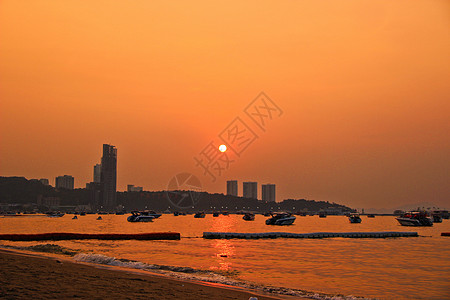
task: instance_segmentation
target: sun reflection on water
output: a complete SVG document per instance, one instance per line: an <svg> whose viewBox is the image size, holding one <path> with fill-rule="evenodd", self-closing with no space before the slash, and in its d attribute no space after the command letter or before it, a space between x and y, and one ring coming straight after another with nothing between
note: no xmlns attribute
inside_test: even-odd
<svg viewBox="0 0 450 300"><path fill-rule="evenodd" d="M217 262L218 267L211 267L211 269L221 270L226 271L230 270L232 264L230 260L235 254L235 246L231 240L215 240L211 242L212 247L215 249L214 254L215 259ZM231 231L235 230L236 224L236 219L228 216L219 215L221 216L213 218L212 225L212 229L215 231L224 232Z"/></svg>

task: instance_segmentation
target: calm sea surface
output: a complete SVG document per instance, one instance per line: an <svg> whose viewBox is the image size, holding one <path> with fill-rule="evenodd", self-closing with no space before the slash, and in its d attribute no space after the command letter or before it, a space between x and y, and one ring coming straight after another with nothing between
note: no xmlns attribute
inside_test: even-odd
<svg viewBox="0 0 450 300"><path fill-rule="evenodd" d="M431 227L400 227L394 217L386 216L371 219L364 216L361 224L350 224L345 216L329 216L323 219L316 216L298 217L293 226L279 227L265 225L265 217L259 214L253 222L243 221L241 215L234 215L214 217L207 215L205 219L195 219L192 215L182 216L165 215L151 223L130 223L125 220L127 216L103 215L103 220L96 220L97 215L78 216L78 220L72 220L72 214L59 218L49 218L44 216L22 217L0 217L0 233L36 233L59 232L94 233L138 233L167 231L180 232L183 239L176 241L60 241L51 243L65 247L108 256L139 261L147 263L189 267L208 270L239 271L238 279L256 283L326 293L393 299L450 299L450 237L440 237L441 232L450 232L450 221L446 220ZM377 239L347 239L343 238L309 239L209 240L201 238L204 231L237 232L272 232L276 231L300 233L322 232L389 231L417 231L421 237ZM14 242L0 241L0 245L26 246L49 243L31 242Z"/></svg>

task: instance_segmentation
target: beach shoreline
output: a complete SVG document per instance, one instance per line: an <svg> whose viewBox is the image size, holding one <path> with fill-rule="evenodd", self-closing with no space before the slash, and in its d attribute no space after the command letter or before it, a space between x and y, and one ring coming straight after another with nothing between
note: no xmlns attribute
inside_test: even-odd
<svg viewBox="0 0 450 300"><path fill-rule="evenodd" d="M248 299L256 296L258 300L283 299L295 299L300 297L290 297L274 295L266 295L245 289L230 287L220 284L209 283L176 279L160 274L151 273L139 270L76 262L66 257L36 253L28 251L4 249L0 249L0 297L7 299L18 299L31 297L35 299L63 298L102 299L106 298L123 299L137 299L141 298L152 299Z"/></svg>

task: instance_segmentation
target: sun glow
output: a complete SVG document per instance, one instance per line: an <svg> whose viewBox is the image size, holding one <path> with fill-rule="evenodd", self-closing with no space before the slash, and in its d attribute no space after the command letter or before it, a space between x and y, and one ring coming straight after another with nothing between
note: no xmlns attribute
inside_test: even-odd
<svg viewBox="0 0 450 300"><path fill-rule="evenodd" d="M226 145L223 144L219 146L219 151L223 152L227 151L227 149Z"/></svg>

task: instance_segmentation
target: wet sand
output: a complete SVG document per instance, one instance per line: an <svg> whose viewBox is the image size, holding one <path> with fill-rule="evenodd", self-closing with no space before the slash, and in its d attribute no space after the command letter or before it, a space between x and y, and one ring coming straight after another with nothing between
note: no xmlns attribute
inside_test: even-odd
<svg viewBox="0 0 450 300"><path fill-rule="evenodd" d="M86 264L72 262L51 257L47 257L4 250L0 250L0 299L49 299L53 298L66 299L70 298L93 299L214 299L248 299L253 296L261 300L278 299L280 298L257 295L250 292L191 282L175 280L157 275L147 274L136 274L131 272L101 268Z"/></svg>

